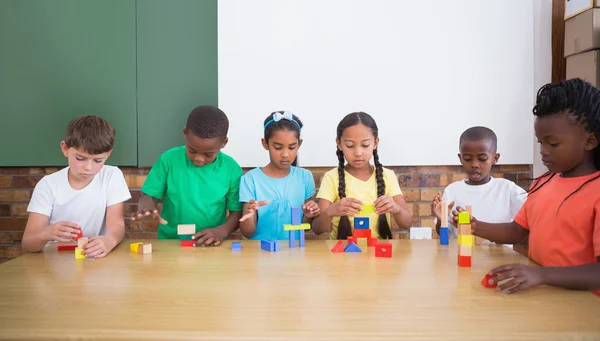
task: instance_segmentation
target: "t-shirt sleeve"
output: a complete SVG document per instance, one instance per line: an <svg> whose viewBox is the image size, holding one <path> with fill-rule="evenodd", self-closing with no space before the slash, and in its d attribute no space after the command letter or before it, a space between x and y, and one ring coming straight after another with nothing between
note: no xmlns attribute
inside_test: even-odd
<svg viewBox="0 0 600 341"><path fill-rule="evenodd" d="M393 197L398 195L402 195L402 192L400 188L398 180L395 174L392 170L385 169L384 172L384 179L386 186L386 191L388 195L389 196L393 198Z"/></svg>
<svg viewBox="0 0 600 341"><path fill-rule="evenodd" d="M332 203L336 202L337 196L337 189L335 186L335 180L332 172L325 173L321 182L317 196L318 199L324 199L329 201Z"/></svg>
<svg viewBox="0 0 600 341"><path fill-rule="evenodd" d="M520 187L515 184L516 183L511 182L510 193L510 215L514 218L517 214L525 202L527 198L527 192Z"/></svg>
<svg viewBox="0 0 600 341"><path fill-rule="evenodd" d="M227 210L232 211L242 211L242 205L240 202L240 184L243 172L241 167L236 163L232 166L229 186L229 190L226 197L227 203Z"/></svg>
<svg viewBox="0 0 600 341"><path fill-rule="evenodd" d="M165 158L165 154L162 154L157 161L153 166L150 171L141 189L143 193L151 197L161 200L164 198L167 188L167 177L169 170L168 163Z"/></svg>
<svg viewBox="0 0 600 341"><path fill-rule="evenodd" d="M527 210L528 206L526 201L517 214L514 219L514 223L515 222L524 228L529 230L529 228L527 216Z"/></svg>
<svg viewBox="0 0 600 341"><path fill-rule="evenodd" d="M600 200L597 200L594 206L594 218L593 239L593 244L595 257L600 257Z"/></svg>
<svg viewBox="0 0 600 341"><path fill-rule="evenodd" d="M304 182L305 186L305 196L304 200L307 200L311 198L315 193L315 185L314 178L313 174L309 171L308 170L304 170L304 174L305 180Z"/></svg>
<svg viewBox="0 0 600 341"><path fill-rule="evenodd" d="M246 203L252 200L257 200L256 195L256 189L255 185L254 180L250 173L246 173L241 179L240 183L239 198L240 203Z"/></svg>
<svg viewBox="0 0 600 341"><path fill-rule="evenodd" d="M119 168L115 167L111 169L111 173L105 185L107 188L107 207L129 200L131 196L129 189L122 172Z"/></svg>
<svg viewBox="0 0 600 341"><path fill-rule="evenodd" d="M53 209L54 198L54 194L52 191L52 187L47 177L40 180L34 189L27 211L33 213L37 213L42 214L46 216L51 217Z"/></svg>

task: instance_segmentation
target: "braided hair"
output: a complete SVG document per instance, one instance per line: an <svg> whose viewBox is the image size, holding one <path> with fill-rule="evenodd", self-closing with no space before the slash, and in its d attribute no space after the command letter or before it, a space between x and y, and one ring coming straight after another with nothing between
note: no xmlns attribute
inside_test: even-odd
<svg viewBox="0 0 600 341"><path fill-rule="evenodd" d="M378 128L374 119L368 114L364 112L354 112L345 116L340 122L337 127L337 139L341 140L343 133L346 128L360 124L363 124L371 130L376 140L378 137ZM338 189L338 194L340 199L346 197L345 174L344 168L345 166L345 159L342 151L337 147L336 154L339 162L338 169L339 182ZM373 152L377 185L377 193L378 197L385 194L385 182L383 176L383 165L380 163L377 148ZM339 221L337 238L341 240L346 239L352 235L349 218L346 216L342 216ZM378 217L378 232L380 237L384 239L392 239L391 229L384 213Z"/></svg>
<svg viewBox="0 0 600 341"><path fill-rule="evenodd" d="M267 144L269 140L276 131L285 130L292 131L296 132L297 139L300 140L300 134L303 124L297 116L292 114L293 121L282 119L276 122L272 121L273 117L276 113L284 114L284 111L274 111L265 119L263 124L264 128L264 139ZM296 156L291 165L296 167L298 163L298 157Z"/></svg>
<svg viewBox="0 0 600 341"><path fill-rule="evenodd" d="M583 124L586 130L593 133L600 138L600 90L589 83L579 78L564 80L557 84L547 84L540 89L537 94L536 104L533 109L533 114L538 117L544 117L560 113L567 113L577 124ZM536 178L530 189L529 194L530 195L536 192L553 178L556 174L547 171L546 173ZM600 170L600 147L598 146L592 151L594 166ZM600 175L588 180L563 200L563 203L587 184L599 178Z"/></svg>

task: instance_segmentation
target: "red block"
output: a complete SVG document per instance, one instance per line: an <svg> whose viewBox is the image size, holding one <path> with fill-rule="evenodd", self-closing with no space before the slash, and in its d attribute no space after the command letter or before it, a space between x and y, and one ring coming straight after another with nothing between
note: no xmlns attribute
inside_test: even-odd
<svg viewBox="0 0 600 341"><path fill-rule="evenodd" d="M82 229L80 228L78 228L79 232L76 238L74 239L78 239L83 237Z"/></svg>
<svg viewBox="0 0 600 341"><path fill-rule="evenodd" d="M497 283L491 284L489 284L489 280L494 278L497 277L497 274L493 275L486 274L481 283L484 287L489 288L495 288L499 285Z"/></svg>
<svg viewBox="0 0 600 341"><path fill-rule="evenodd" d="M354 229L353 236L355 239L364 238L371 238L371 230L369 229Z"/></svg>
<svg viewBox="0 0 600 341"><path fill-rule="evenodd" d="M184 247L193 247L194 245L194 240L181 240L181 246Z"/></svg>
<svg viewBox="0 0 600 341"><path fill-rule="evenodd" d="M462 267L471 267L471 256L460 256L459 254L458 259L458 265Z"/></svg>
<svg viewBox="0 0 600 341"><path fill-rule="evenodd" d="M76 244L62 244L57 246L58 251L72 251L76 249L78 245Z"/></svg>
<svg viewBox="0 0 600 341"><path fill-rule="evenodd" d="M375 255L376 257L380 257L391 258L392 256L392 248L391 244L386 243L384 244L379 243L375 245Z"/></svg>
<svg viewBox="0 0 600 341"><path fill-rule="evenodd" d="M331 250L331 252L336 253L343 253L344 251L344 244L343 240L339 240Z"/></svg>
<svg viewBox="0 0 600 341"><path fill-rule="evenodd" d="M374 246L376 246L378 242L378 239L373 237L369 238L368 239L368 245L369 247Z"/></svg>
<svg viewBox="0 0 600 341"><path fill-rule="evenodd" d="M351 242L355 243L356 245L357 243L358 242L356 238L352 237L348 237L347 241L349 245L350 241Z"/></svg>

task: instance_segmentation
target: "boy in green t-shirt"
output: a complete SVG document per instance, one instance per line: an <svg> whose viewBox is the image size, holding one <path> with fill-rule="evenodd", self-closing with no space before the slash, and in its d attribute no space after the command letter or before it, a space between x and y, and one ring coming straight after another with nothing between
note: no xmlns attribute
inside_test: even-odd
<svg viewBox="0 0 600 341"><path fill-rule="evenodd" d="M242 207L239 201L239 185L243 170L234 159L220 151L228 142L227 134L229 125L228 118L222 110L211 106L202 106L192 109L183 132L186 144L166 151L159 158L150 171L142 188L142 195L139 201L137 213L132 216L133 221L151 215L161 220L158 229L158 239L178 239L177 224L196 224L196 233L193 238L195 246L220 245L222 241L238 228ZM162 200L162 213L156 206ZM228 217L225 211L229 211Z"/></svg>

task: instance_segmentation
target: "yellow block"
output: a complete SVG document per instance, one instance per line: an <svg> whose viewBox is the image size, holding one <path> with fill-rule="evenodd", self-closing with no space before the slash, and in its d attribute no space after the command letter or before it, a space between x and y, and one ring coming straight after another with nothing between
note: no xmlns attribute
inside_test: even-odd
<svg viewBox="0 0 600 341"><path fill-rule="evenodd" d="M474 244L474 236L472 235L459 235L458 238L458 244L461 246L468 246L472 247Z"/></svg>
<svg viewBox="0 0 600 341"><path fill-rule="evenodd" d="M458 224L470 224L470 215L467 211L463 211L458 213Z"/></svg>
<svg viewBox="0 0 600 341"><path fill-rule="evenodd" d="M375 212L374 205L370 204L366 204L361 206L364 208L360 211L359 210L358 216L363 216L371 214L375 214Z"/></svg>
<svg viewBox="0 0 600 341"><path fill-rule="evenodd" d="M284 224L284 229L285 231L304 230L310 230L311 228L310 224L308 223L303 223L299 225Z"/></svg>
<svg viewBox="0 0 600 341"><path fill-rule="evenodd" d="M472 256L472 247L470 246L465 246L459 245L459 255L462 256Z"/></svg>
<svg viewBox="0 0 600 341"><path fill-rule="evenodd" d="M136 242L138 243L134 243L130 244L130 251L137 253L139 252L139 245L143 245L143 242Z"/></svg>
<svg viewBox="0 0 600 341"><path fill-rule="evenodd" d="M75 257L76 261L78 259L86 259L86 256L82 254L83 250L84 249L78 248L76 248L75 251Z"/></svg>

